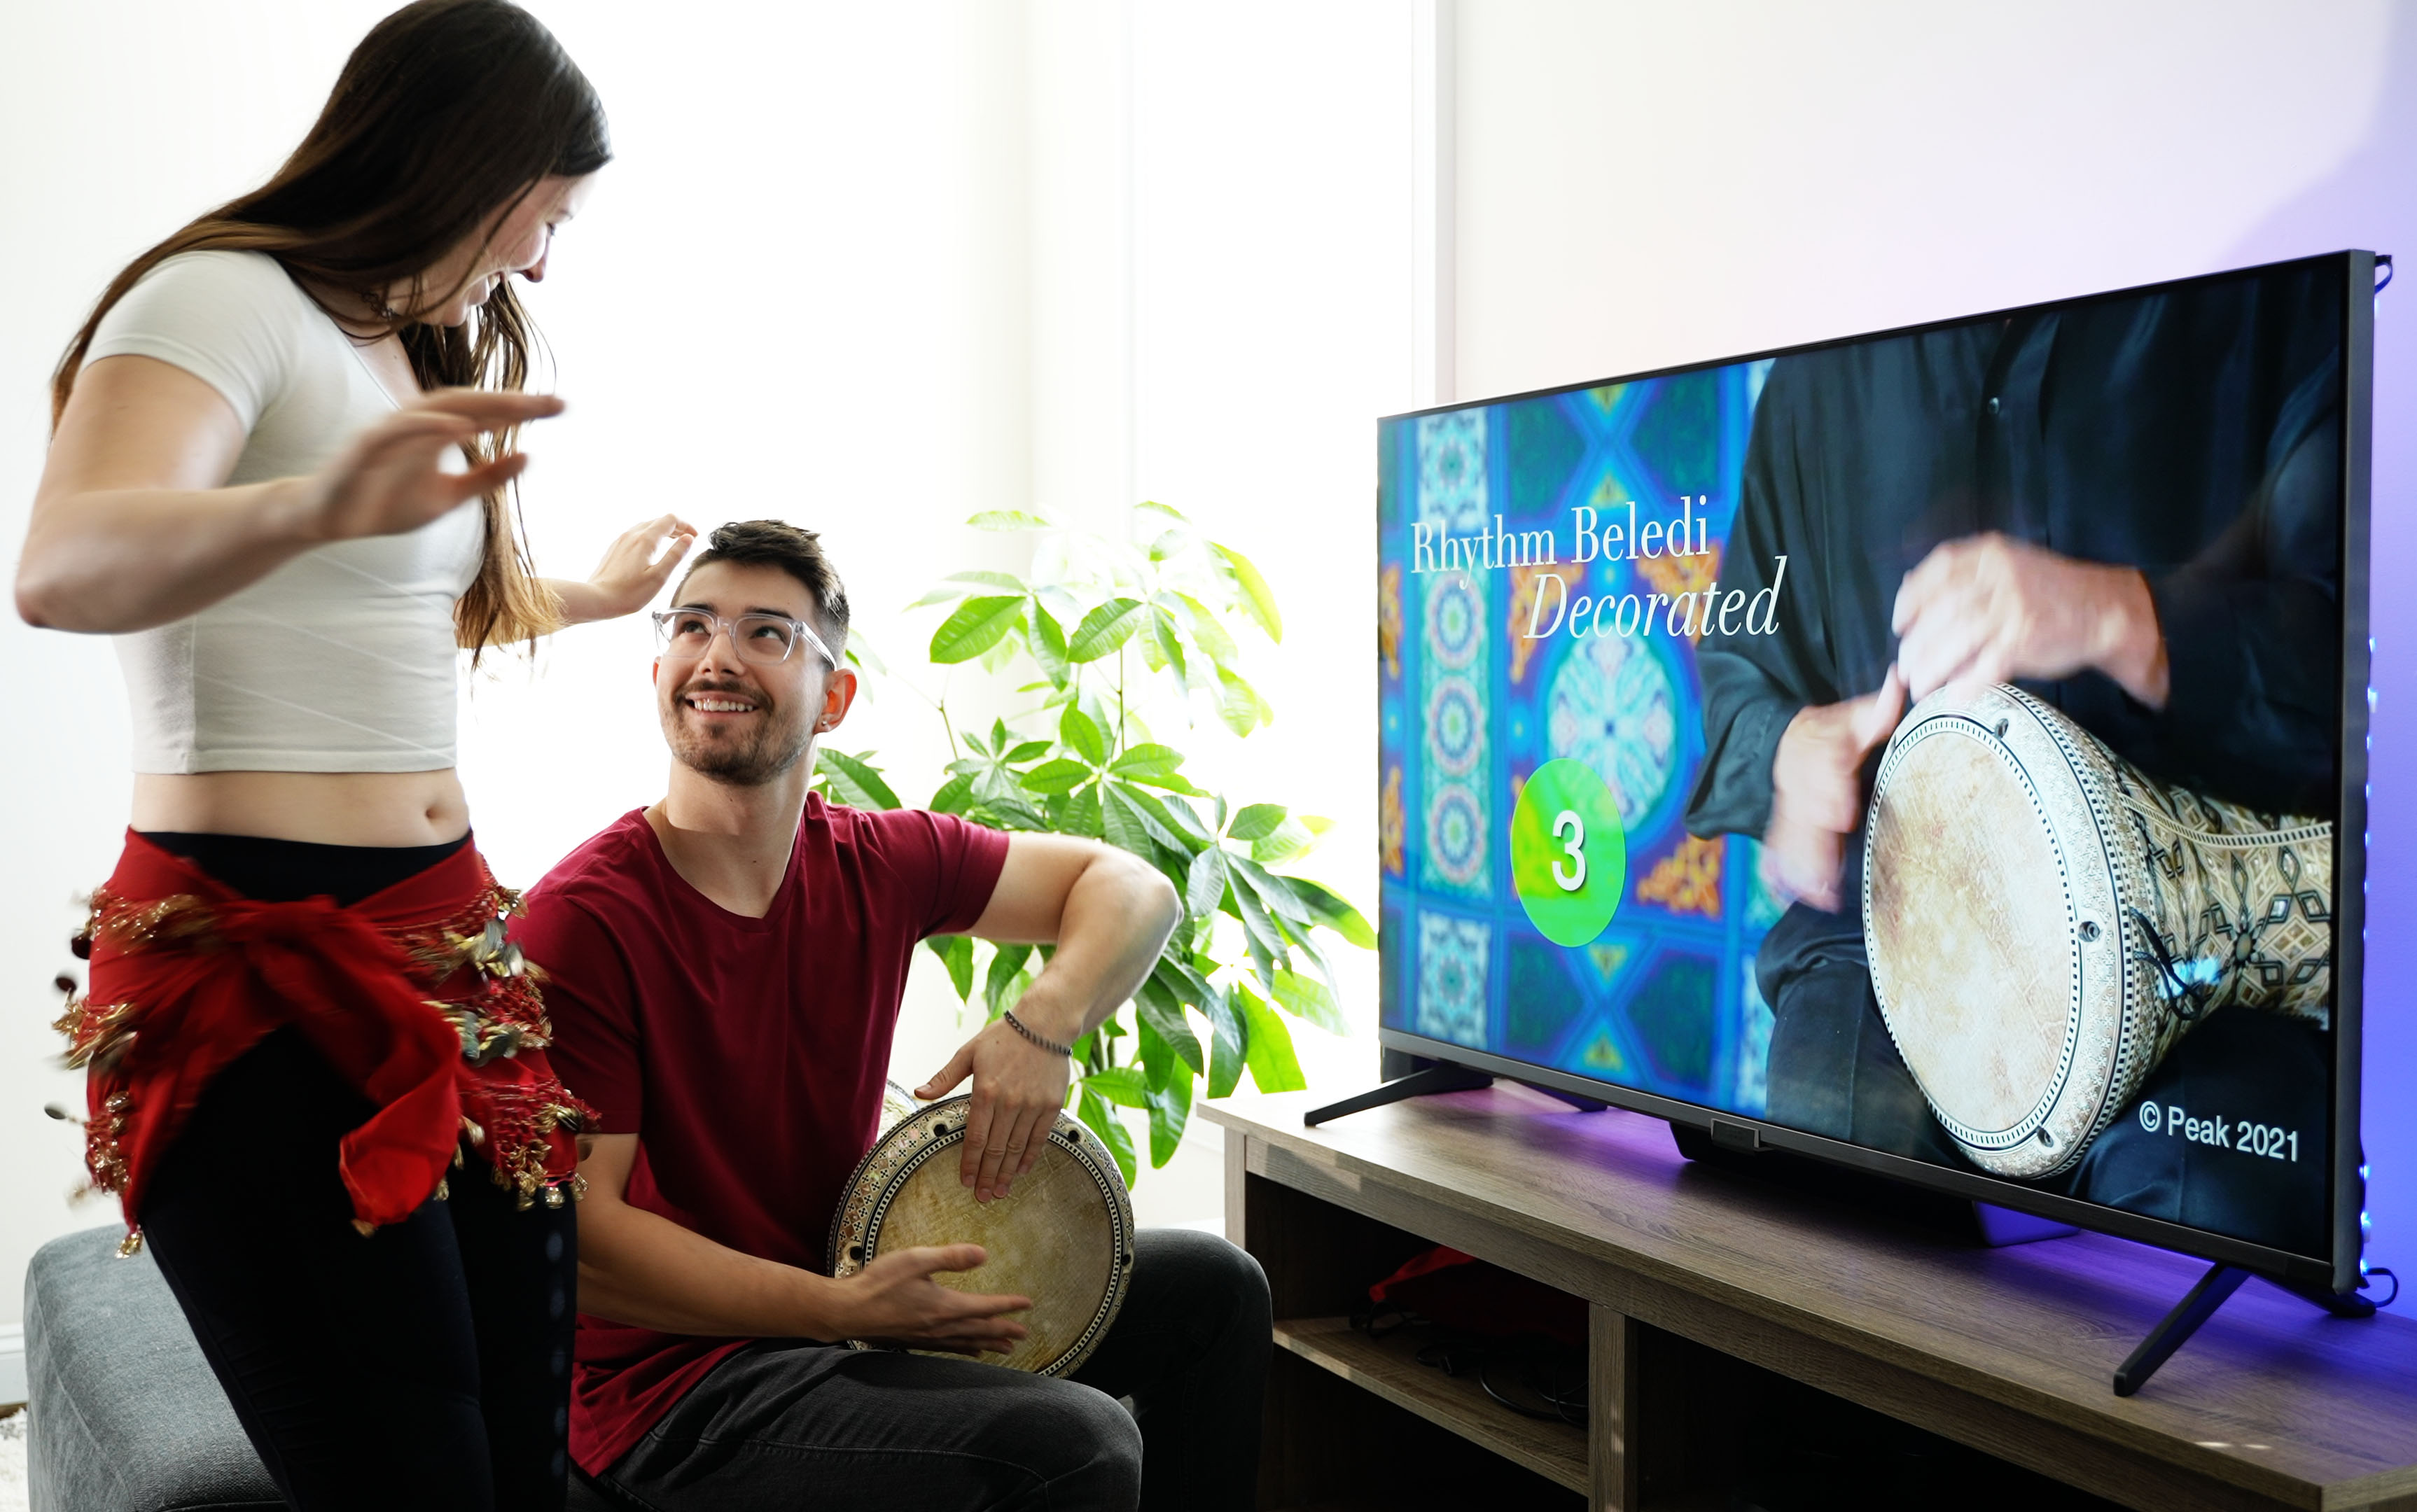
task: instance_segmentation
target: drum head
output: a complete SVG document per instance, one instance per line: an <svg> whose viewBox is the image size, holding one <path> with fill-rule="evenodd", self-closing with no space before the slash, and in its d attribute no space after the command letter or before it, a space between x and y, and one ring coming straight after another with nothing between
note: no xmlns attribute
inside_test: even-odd
<svg viewBox="0 0 2417 1512"><path fill-rule="evenodd" d="M2044 1175L2069 1162L2101 1099L2070 1088L2077 1036L2121 1025L2121 973L2085 972L2087 945L2101 936L2084 914L2111 917L2111 876L2076 763L2038 715L1995 688L1934 693L1895 734L1876 784L1866 839L1864 932L1875 992L1898 1050L1946 1130L1984 1167L2009 1175Z"/></svg>
<svg viewBox="0 0 2417 1512"><path fill-rule="evenodd" d="M1031 1172L1015 1181L1008 1197L978 1204L958 1176L967 1098L959 1097L933 1105L892 1127L867 1157L834 1223L833 1276L850 1275L879 1254L911 1247L968 1243L984 1246L989 1259L974 1271L936 1275L935 1282L961 1292L1024 1294L1035 1304L1021 1319L1030 1332L1010 1355L990 1361L1041 1374L1067 1375L1089 1356L1120 1309L1132 1261L1132 1223L1129 1196L1111 1157L1078 1123L1061 1113Z"/></svg>

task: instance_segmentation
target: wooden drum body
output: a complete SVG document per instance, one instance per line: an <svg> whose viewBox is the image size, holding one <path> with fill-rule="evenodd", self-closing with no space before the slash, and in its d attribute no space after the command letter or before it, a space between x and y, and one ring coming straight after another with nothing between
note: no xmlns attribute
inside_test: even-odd
<svg viewBox="0 0 2417 1512"><path fill-rule="evenodd" d="M968 1242L984 1246L989 1260L975 1271L936 1275L936 1283L963 1292L1026 1295L1035 1305L1022 1319L1030 1332L1002 1362L1010 1368L1062 1377L1079 1368L1096 1349L1122 1307L1133 1262L1133 1220L1129 1194L1112 1157L1077 1121L1060 1113L1039 1159L1004 1198L980 1204L957 1177L970 1098L960 1096L929 1105L890 1124L857 1168L834 1217L828 1260L833 1278L851 1276L886 1250Z"/></svg>
<svg viewBox="0 0 2417 1512"><path fill-rule="evenodd" d="M1877 774L1866 829L1862 921L1874 990L1893 1039L1941 1125L1979 1167L2027 1180L2067 1171L2120 1113L2170 1047L2206 1014L2231 1004L2329 1022L2333 825L2318 820L2271 817L2154 782L2053 708L2013 687L1958 685L1923 699L1891 739Z"/></svg>

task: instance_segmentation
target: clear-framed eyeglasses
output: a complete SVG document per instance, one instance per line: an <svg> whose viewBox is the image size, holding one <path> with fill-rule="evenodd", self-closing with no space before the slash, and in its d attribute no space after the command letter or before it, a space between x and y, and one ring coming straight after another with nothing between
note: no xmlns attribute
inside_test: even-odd
<svg viewBox="0 0 2417 1512"><path fill-rule="evenodd" d="M802 643L835 671L840 663L817 633L806 623L769 613L747 613L726 620L707 610L675 609L652 613L659 653L667 659L691 660L703 657L716 636L727 629L735 653L747 661L769 664L783 662Z"/></svg>

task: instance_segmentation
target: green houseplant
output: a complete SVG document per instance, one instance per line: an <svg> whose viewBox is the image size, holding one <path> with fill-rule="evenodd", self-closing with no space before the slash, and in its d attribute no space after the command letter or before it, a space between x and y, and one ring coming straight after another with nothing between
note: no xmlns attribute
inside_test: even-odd
<svg viewBox="0 0 2417 1512"><path fill-rule="evenodd" d="M1376 935L1358 910L1325 886L1280 869L1315 846L1329 822L1268 801L1238 805L1189 779L1183 752L1155 737L1148 718L1188 723L1206 706L1238 737L1265 727L1274 712L1241 673L1238 627L1281 642L1281 614L1264 578L1245 556L1207 537L1177 509L1147 502L1133 511L1145 546L1059 529L1043 518L1013 510L979 513L969 522L983 529L1042 532L1029 577L988 570L954 573L918 604L950 606L930 641L929 660L945 672L939 693L921 692L947 730L953 760L926 807L1010 830L1055 832L1100 839L1149 861L1184 897L1185 915L1135 1000L1075 1045L1074 1112L1112 1151L1130 1183L1139 1177L1137 1149L1117 1108L1146 1114L1152 1166L1163 1166L1180 1145L1202 1078L1210 1098L1230 1094L1246 1073L1263 1092L1304 1086L1287 1017L1345 1034L1326 936L1373 949ZM979 999L992 1019L1015 1004L1048 947L994 946L961 936L929 940L963 1004ZM814 781L832 802L891 809L901 802L871 753L822 750ZM950 711L950 680L968 669L1030 707L981 729L961 729ZM859 664L866 673L905 683L868 655Z"/></svg>

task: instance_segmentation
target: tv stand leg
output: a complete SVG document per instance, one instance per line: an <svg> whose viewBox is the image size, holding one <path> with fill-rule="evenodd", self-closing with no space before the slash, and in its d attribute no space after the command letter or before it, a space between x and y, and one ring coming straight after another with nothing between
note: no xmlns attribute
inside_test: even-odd
<svg viewBox="0 0 2417 1512"><path fill-rule="evenodd" d="M2201 1279L2141 1342L2114 1374L2113 1390L2118 1397L2134 1396L2156 1370L2200 1327L2251 1274L2246 1270L2220 1263L2213 1265Z"/></svg>
<svg viewBox="0 0 2417 1512"><path fill-rule="evenodd" d="M1303 1126L1315 1126L1329 1120L1421 1096L1477 1089L1492 1085L1493 1076L1450 1064L1437 1064L1392 1081L1368 1092L1311 1111L1303 1115Z"/></svg>
<svg viewBox="0 0 2417 1512"><path fill-rule="evenodd" d="M2253 1273L2218 1263L2149 1335L2114 1375L2114 1392L2120 1397L2135 1395L2147 1381ZM2270 1283L2338 1317L2367 1318L2377 1310L2374 1303L2362 1295L2338 1293L2291 1281L2265 1278Z"/></svg>

